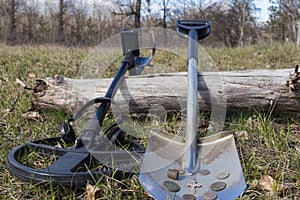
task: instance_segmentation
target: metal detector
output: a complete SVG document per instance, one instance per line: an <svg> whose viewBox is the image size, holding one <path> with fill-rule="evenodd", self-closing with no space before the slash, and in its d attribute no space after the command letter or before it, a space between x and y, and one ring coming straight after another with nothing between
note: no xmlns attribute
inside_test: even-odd
<svg viewBox="0 0 300 200"><path fill-rule="evenodd" d="M210 21L194 20L180 20L176 22L178 34L188 38L188 85L187 108L187 117L185 138L159 131L152 130L150 134L139 177L139 180L142 185L154 198L159 200L174 199L182 199L187 200L204 199L208 200L219 199L234 199L241 195L246 187L244 176L238 155L233 135L227 132L222 132L197 140L197 123L198 105L197 101L198 85L198 74L197 70L198 60L198 41L206 37L210 34Z"/></svg>
<svg viewBox="0 0 300 200"><path fill-rule="evenodd" d="M134 137L130 136L117 126L123 121L120 112L117 120L104 131L102 124L107 115L108 111L113 104L117 106L113 99L121 83L126 72L136 70L133 74L138 75L144 67L148 65L155 51L155 44L152 49L152 55L146 58L140 57L138 34L137 31L123 31L121 34L122 45L124 56L123 60L113 80L104 97L96 98L88 102L83 106L61 126L61 137L43 139L30 142L17 147L8 154L7 161L7 166L11 174L23 180L39 183L51 183L54 185L81 186L85 186L88 181L92 183L100 180L104 175L120 179L129 177L140 168L140 161L144 153L144 146L135 141ZM76 139L75 131L72 124L85 112L87 108L96 104L100 104L94 117L89 122L83 133ZM47 166L42 168L36 167L35 163L30 163L27 158L33 155L54 161Z"/></svg>

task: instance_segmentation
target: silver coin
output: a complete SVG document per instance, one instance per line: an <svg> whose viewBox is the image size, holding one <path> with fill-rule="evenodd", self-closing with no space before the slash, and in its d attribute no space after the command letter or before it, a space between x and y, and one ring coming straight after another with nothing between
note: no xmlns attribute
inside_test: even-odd
<svg viewBox="0 0 300 200"><path fill-rule="evenodd" d="M217 199L218 196L216 192L208 192L204 194L204 200L213 200Z"/></svg>
<svg viewBox="0 0 300 200"><path fill-rule="evenodd" d="M206 169L200 169L199 173L202 175L206 176L206 175L210 174L210 170Z"/></svg>
<svg viewBox="0 0 300 200"><path fill-rule="evenodd" d="M226 188L227 184L225 182L217 181L219 182L215 182L210 185L211 190L216 191L220 191Z"/></svg>
<svg viewBox="0 0 300 200"><path fill-rule="evenodd" d="M171 192L178 192L180 190L180 186L176 183L171 181L165 181L163 184L166 189Z"/></svg>
<svg viewBox="0 0 300 200"><path fill-rule="evenodd" d="M228 178L230 175L230 173L226 172L222 172L217 175L217 179L222 180Z"/></svg>

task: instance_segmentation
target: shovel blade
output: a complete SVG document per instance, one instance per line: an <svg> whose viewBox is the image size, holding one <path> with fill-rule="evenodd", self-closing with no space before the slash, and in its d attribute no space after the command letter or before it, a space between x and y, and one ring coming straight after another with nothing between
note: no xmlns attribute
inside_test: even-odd
<svg viewBox="0 0 300 200"><path fill-rule="evenodd" d="M161 132L158 133L152 132L149 137L146 151L140 173L139 180L143 187L156 199L184 199L188 197L196 199L208 199L209 196L212 199L235 199L240 196L246 187L244 176L238 155L233 135L227 132L221 132L201 139L198 144L198 154L197 165L192 175L185 173L182 167L182 158L185 151L186 151L183 138ZM179 174L177 179L173 177L169 178L167 172L171 169L177 169Z"/></svg>

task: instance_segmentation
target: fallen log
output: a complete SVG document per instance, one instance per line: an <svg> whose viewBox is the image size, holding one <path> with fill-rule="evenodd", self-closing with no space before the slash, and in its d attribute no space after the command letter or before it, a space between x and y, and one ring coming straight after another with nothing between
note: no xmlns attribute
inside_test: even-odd
<svg viewBox="0 0 300 200"><path fill-rule="evenodd" d="M300 93L298 87L298 81L300 74L297 70L291 69L281 69L277 70L253 70L239 71L217 72L206 72L199 74L198 97L199 109L209 111L215 104L219 108L225 108L229 111L236 111L252 109L261 110L268 110L271 108L278 111L283 111L298 112L300 109ZM172 73L151 75L126 77L115 97L121 108L133 113L148 113L149 109L162 108L167 111L179 111L185 109L187 93L187 73L179 72L181 73ZM59 76L45 80L46 85L45 90L36 90L36 104L40 107L63 107L73 111L77 109L86 101L96 97L103 97L113 79L102 79L98 80L92 79L71 79Z"/></svg>

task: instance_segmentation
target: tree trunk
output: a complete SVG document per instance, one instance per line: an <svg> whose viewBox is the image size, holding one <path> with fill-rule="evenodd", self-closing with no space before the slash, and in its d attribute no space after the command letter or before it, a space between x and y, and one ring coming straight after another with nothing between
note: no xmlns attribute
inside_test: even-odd
<svg viewBox="0 0 300 200"><path fill-rule="evenodd" d="M58 34L57 39L59 43L63 43L64 41L64 17L63 19L64 15L64 0L59 0L59 6L58 21Z"/></svg>
<svg viewBox="0 0 300 200"><path fill-rule="evenodd" d="M167 28L167 21L166 23L167 19L168 11L167 5L168 7L168 1L170 0L163 0L162 4L163 2L163 28Z"/></svg>
<svg viewBox="0 0 300 200"><path fill-rule="evenodd" d="M245 1L242 1L242 9L241 7L242 11L241 13L242 17L241 15L240 26L240 33L239 42L239 46L242 47L244 46L244 38L245 24L245 20L246 16L245 16L247 11L246 10L246 5L247 5Z"/></svg>
<svg viewBox="0 0 300 200"><path fill-rule="evenodd" d="M297 46L300 46L300 19L298 20L297 21L297 28L298 26L297 31Z"/></svg>
<svg viewBox="0 0 300 200"><path fill-rule="evenodd" d="M16 21L16 9L17 5L15 4L17 4L16 0L11 0L10 2L9 19L10 17L9 34L7 40L7 44L9 45L13 45L17 43L17 38Z"/></svg>
<svg viewBox="0 0 300 200"><path fill-rule="evenodd" d="M141 15L141 0L136 0L135 9L135 28L140 28L141 26L141 19L140 21Z"/></svg>
<svg viewBox="0 0 300 200"><path fill-rule="evenodd" d="M284 111L299 112L300 108L300 95L298 79L300 79L300 73L296 72L292 73L294 69L282 69L280 70L253 70L241 71L219 72L206 72L199 75L198 96L199 107L201 110L210 111L212 107L212 102L221 107L226 107L228 111L238 111L251 109L262 110L268 110L272 108L278 111ZM167 111L180 111L185 109L187 94L187 73L171 73L169 74L163 74L144 76L126 77L114 99L118 102L121 108L134 113L146 113L154 106L161 106ZM37 98L37 105L43 107L63 107L73 111L77 109L86 101L96 97L103 97L112 79L91 80L85 79L72 79L64 78L64 81L57 81L57 79L46 79L47 89L36 94Z"/></svg>

